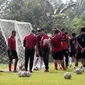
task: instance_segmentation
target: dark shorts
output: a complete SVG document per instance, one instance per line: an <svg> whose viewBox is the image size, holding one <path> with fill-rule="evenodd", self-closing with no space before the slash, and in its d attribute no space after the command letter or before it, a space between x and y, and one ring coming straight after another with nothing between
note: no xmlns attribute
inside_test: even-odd
<svg viewBox="0 0 85 85"><path fill-rule="evenodd" d="M78 60L82 58L82 54L80 50L77 50L76 53L76 59L78 59Z"/></svg>
<svg viewBox="0 0 85 85"><path fill-rule="evenodd" d="M52 54L54 60L63 60L63 56L62 51L58 52L55 53L54 51Z"/></svg>
<svg viewBox="0 0 85 85"><path fill-rule="evenodd" d="M8 57L11 59L18 59L17 53L16 50L8 50Z"/></svg>

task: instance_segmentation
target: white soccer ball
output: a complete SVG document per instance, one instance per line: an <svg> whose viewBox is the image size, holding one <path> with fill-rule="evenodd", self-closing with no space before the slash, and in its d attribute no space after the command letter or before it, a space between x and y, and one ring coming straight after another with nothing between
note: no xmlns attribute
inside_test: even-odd
<svg viewBox="0 0 85 85"><path fill-rule="evenodd" d="M67 79L71 79L72 76L70 72L66 72L64 75L64 78Z"/></svg>
<svg viewBox="0 0 85 85"><path fill-rule="evenodd" d="M31 75L31 73L27 71L23 74L25 74L25 77L30 77Z"/></svg>
<svg viewBox="0 0 85 85"><path fill-rule="evenodd" d="M79 68L78 67L75 71L76 74L82 74L82 70Z"/></svg>
<svg viewBox="0 0 85 85"><path fill-rule="evenodd" d="M34 67L34 70L37 71L39 70L39 67Z"/></svg>
<svg viewBox="0 0 85 85"><path fill-rule="evenodd" d="M81 68L82 73L85 71L83 70L85 69Z"/></svg>
<svg viewBox="0 0 85 85"><path fill-rule="evenodd" d="M19 71L18 74L19 77L22 77L22 71Z"/></svg>
<svg viewBox="0 0 85 85"><path fill-rule="evenodd" d="M27 71L19 71L18 74L19 77L30 77L31 75L31 73Z"/></svg>

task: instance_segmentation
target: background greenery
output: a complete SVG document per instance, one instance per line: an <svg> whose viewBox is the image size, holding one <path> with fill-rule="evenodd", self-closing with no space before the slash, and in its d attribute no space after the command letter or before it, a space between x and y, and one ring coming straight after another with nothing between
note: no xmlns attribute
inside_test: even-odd
<svg viewBox="0 0 85 85"><path fill-rule="evenodd" d="M21 21L30 22L35 30L36 28L41 27L42 27L46 29L49 33L50 32L52 28L58 27L60 29L64 28L70 33L74 32L78 33L80 27L85 26L85 0L76 0L76 2L75 2L72 0L70 0L65 3L62 2L62 0L0 0L0 18L5 19L9 19Z"/></svg>

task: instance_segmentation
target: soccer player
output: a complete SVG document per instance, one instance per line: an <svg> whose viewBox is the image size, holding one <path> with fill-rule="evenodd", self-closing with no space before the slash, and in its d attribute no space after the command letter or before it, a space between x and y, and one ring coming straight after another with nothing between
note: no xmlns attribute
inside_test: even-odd
<svg viewBox="0 0 85 85"><path fill-rule="evenodd" d="M58 64L58 61L61 65L64 71L65 69L66 71L64 64L62 50L62 42L61 44L62 40L62 36L59 35L59 30L55 30L54 32L54 36L52 37L50 43L51 41L52 49L52 53L54 61L55 69L58 70L57 62Z"/></svg>
<svg viewBox="0 0 85 85"><path fill-rule="evenodd" d="M63 55L65 58L66 68L68 68L68 61L69 49L68 50L69 46L69 41L70 39L67 32L63 32L62 37L63 35L62 42L63 54Z"/></svg>
<svg viewBox="0 0 85 85"><path fill-rule="evenodd" d="M15 59L14 68L14 72L18 71L17 70L16 67L17 69L18 56L17 57L16 46L16 41L15 37L16 35L16 31L12 31L12 35L8 38L8 51L9 63L9 71L12 71L11 67L12 63L12 60Z"/></svg>
<svg viewBox="0 0 85 85"><path fill-rule="evenodd" d="M72 57L76 58L75 57L76 51L76 34L74 33L72 33L72 38L70 40L70 53L69 62L70 62L69 66L71 67L72 63Z"/></svg>
<svg viewBox="0 0 85 85"><path fill-rule="evenodd" d="M40 43L42 36L40 33L40 29L38 29L37 42L38 40L38 49L39 55L36 56L37 58L35 62L35 68L38 62L40 56L40 69L42 69L43 60L42 53L40 46Z"/></svg>
<svg viewBox="0 0 85 85"><path fill-rule="evenodd" d="M41 40L40 45L42 51L42 55L45 66L45 71L43 72L49 72L49 46L47 42L49 38L47 34L46 34L44 29L42 29L41 28L40 33L42 36Z"/></svg>
<svg viewBox="0 0 85 85"><path fill-rule="evenodd" d="M83 69L85 69L85 28L83 28L85 27L81 28L80 33L81 34L77 36L77 42L80 49L81 50L80 53L78 52L77 56L78 54L77 58L78 56L82 58ZM79 53L80 55L81 56L78 55Z"/></svg>
<svg viewBox="0 0 85 85"><path fill-rule="evenodd" d="M25 54L25 70L28 71L28 60L30 59L29 71L32 72L33 64L34 59L35 47L36 45L36 55L38 55L37 41L37 38L34 33L36 32L33 30L32 31L32 32L25 37L24 40Z"/></svg>

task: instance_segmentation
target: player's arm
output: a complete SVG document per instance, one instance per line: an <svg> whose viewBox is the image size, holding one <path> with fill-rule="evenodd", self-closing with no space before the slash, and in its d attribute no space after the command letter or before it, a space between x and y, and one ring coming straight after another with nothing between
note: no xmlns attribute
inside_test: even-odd
<svg viewBox="0 0 85 85"><path fill-rule="evenodd" d="M12 54L11 49L12 42L10 38L8 40L8 46L9 56L13 55Z"/></svg>
<svg viewBox="0 0 85 85"><path fill-rule="evenodd" d="M26 36L23 41L23 45L25 48L26 42Z"/></svg>
<svg viewBox="0 0 85 85"><path fill-rule="evenodd" d="M85 48L84 48L80 45L78 41L77 42L78 46L81 48L81 52L84 52L85 50Z"/></svg>

